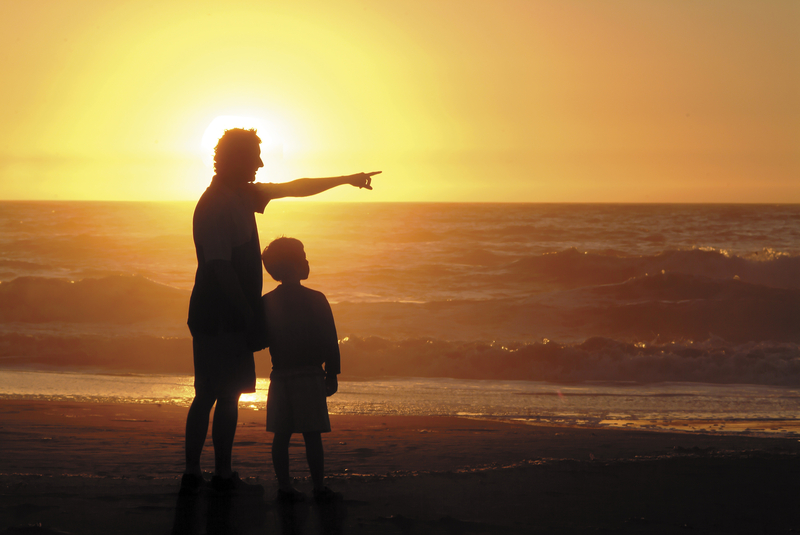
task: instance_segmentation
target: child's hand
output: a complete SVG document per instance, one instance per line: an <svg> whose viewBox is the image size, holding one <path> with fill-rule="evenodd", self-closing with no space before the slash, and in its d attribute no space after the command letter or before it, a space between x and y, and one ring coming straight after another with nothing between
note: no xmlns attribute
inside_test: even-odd
<svg viewBox="0 0 800 535"><path fill-rule="evenodd" d="M326 396L329 397L335 394L338 390L338 380L336 375L326 375L325 382Z"/></svg>

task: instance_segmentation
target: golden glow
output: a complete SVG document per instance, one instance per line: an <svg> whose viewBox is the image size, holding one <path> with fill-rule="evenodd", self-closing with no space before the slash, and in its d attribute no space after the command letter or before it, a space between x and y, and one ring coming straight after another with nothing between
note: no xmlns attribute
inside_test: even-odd
<svg viewBox="0 0 800 535"><path fill-rule="evenodd" d="M265 407L266 404L270 381L266 378L258 378L256 384L256 392L242 394L239 399L239 407L256 409L258 406Z"/></svg>
<svg viewBox="0 0 800 535"><path fill-rule="evenodd" d="M0 85L0 197L82 199L195 199L210 177L198 139L218 115L260 118L262 139L271 135L275 157L258 176L273 181L383 169L368 197L342 188L323 195L324 200L429 201L763 201L800 202L800 77L799 4L793 0L709 0L705 2L607 2L511 0L500 2L396 2L391 0L287 3L243 0L232 7L213 2L166 0L145 11L135 1L45 0L34 2L5 2L0 9L0 47L15 52L0 57L5 83Z"/></svg>

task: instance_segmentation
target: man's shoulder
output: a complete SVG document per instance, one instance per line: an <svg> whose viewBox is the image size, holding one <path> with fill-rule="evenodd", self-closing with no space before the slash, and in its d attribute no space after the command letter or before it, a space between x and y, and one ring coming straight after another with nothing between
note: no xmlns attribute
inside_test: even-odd
<svg viewBox="0 0 800 535"><path fill-rule="evenodd" d="M195 217L199 214L212 214L216 212L221 212L225 211L236 201L235 197L228 187L226 188L212 185L208 187L200 197L195 207Z"/></svg>

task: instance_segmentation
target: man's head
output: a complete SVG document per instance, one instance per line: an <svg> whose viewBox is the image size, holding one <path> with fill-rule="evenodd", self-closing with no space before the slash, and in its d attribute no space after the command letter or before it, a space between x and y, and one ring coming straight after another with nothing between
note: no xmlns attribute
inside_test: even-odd
<svg viewBox="0 0 800 535"><path fill-rule="evenodd" d="M258 169L264 166L260 156L261 152L260 147L261 140L254 129L233 128L225 131L215 147L214 168L216 175L237 182L253 182Z"/></svg>
<svg viewBox="0 0 800 535"><path fill-rule="evenodd" d="M297 282L307 279L309 274L309 267L302 242L293 238L281 237L272 241L264 250L262 254L262 260L266 270L274 280L282 282Z"/></svg>

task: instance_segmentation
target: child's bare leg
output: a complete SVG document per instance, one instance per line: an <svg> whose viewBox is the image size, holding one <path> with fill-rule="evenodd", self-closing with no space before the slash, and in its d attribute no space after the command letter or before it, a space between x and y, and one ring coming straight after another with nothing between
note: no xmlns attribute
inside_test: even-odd
<svg viewBox="0 0 800 535"><path fill-rule="evenodd" d="M291 433L277 432L274 435L272 445L272 457L273 465L278 482L279 489L283 491L292 491L293 489L289 471L289 445L291 437Z"/></svg>
<svg viewBox="0 0 800 535"><path fill-rule="evenodd" d="M314 490L318 491L324 488L324 455L321 437L321 433L317 432L311 432L307 433L303 433L306 449L306 455L314 488Z"/></svg>

